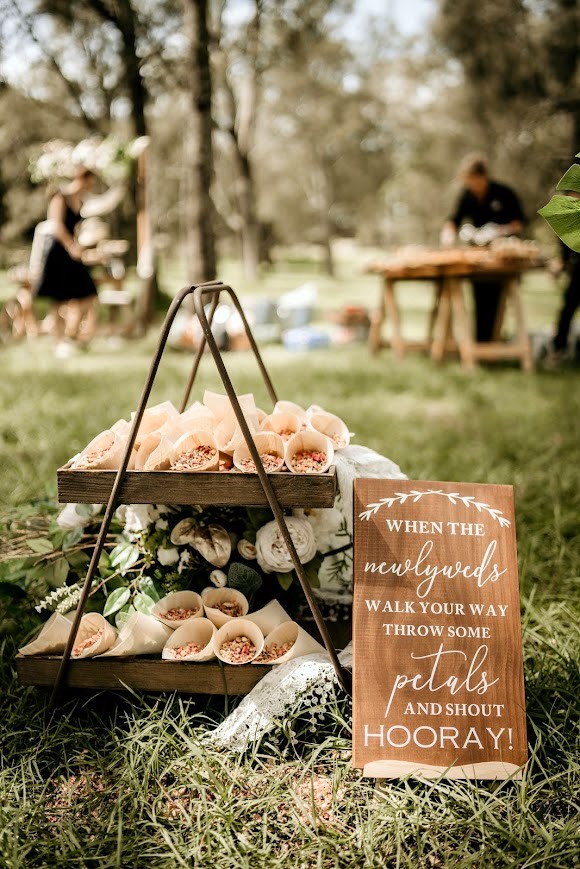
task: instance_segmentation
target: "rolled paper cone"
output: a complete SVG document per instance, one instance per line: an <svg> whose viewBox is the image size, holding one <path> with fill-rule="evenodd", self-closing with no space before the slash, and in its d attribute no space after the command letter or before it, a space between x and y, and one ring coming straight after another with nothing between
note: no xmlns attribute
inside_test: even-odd
<svg viewBox="0 0 580 869"><path fill-rule="evenodd" d="M181 661L194 661L201 662L210 660L216 657L212 642L216 629L215 625L207 618L199 618L185 623L173 633L166 642L161 655L164 660ZM186 646L190 641L200 646L200 650L177 658L169 650Z"/></svg>
<svg viewBox="0 0 580 869"><path fill-rule="evenodd" d="M81 452L72 467L78 469L117 469L120 465L127 436L117 434L111 430L105 430L95 437Z"/></svg>
<svg viewBox="0 0 580 869"><path fill-rule="evenodd" d="M135 612L129 618L119 632L116 644L98 657L125 657L137 655L151 655L160 653L167 641L174 631L154 617L140 612Z"/></svg>
<svg viewBox="0 0 580 869"><path fill-rule="evenodd" d="M207 390L204 392L203 403L214 415L218 423L231 415L235 421L235 415L229 398L225 395L219 394ZM253 393L236 396L244 415L255 415L256 408Z"/></svg>
<svg viewBox="0 0 580 869"><path fill-rule="evenodd" d="M234 423L225 418L215 429L215 436L216 442L220 451L232 456L236 448L245 444L245 439L243 434L239 425ZM257 434L257 424L247 419L248 426L252 435Z"/></svg>
<svg viewBox="0 0 580 869"><path fill-rule="evenodd" d="M246 619L255 623L260 629L265 637L282 623L291 620L288 614L277 600L272 600L261 609L253 613L250 613L245 616Z"/></svg>
<svg viewBox="0 0 580 869"><path fill-rule="evenodd" d="M165 625L173 629L179 628L188 620L202 618L204 614L202 600L199 594L194 591L187 591L174 592L167 595L157 602L153 608L151 614L157 619ZM167 617L165 614L173 610L191 610L191 615L186 618Z"/></svg>
<svg viewBox="0 0 580 869"><path fill-rule="evenodd" d="M296 415L301 419L305 418L306 412L304 408L294 402L281 400L283 401L277 401L274 406L273 413L290 413Z"/></svg>
<svg viewBox="0 0 580 869"><path fill-rule="evenodd" d="M148 471L157 471L168 470L170 466L173 449L173 445L171 441L161 434L160 442L157 447L154 449L145 462L143 470Z"/></svg>
<svg viewBox="0 0 580 869"><path fill-rule="evenodd" d="M222 625L216 632L211 640L213 649L217 657L225 663L236 665L244 663L249 663L261 654L264 643L264 638L263 634L257 625L250 621L244 618L235 618ZM242 636L247 637L254 646L255 650L251 657L246 661L235 662L228 659L221 651L221 647L224 643L235 639Z"/></svg>
<svg viewBox="0 0 580 869"><path fill-rule="evenodd" d="M207 447L215 452L204 459L200 459L201 463L197 467L179 468L180 471L194 472L218 470L219 464L219 453L215 438L211 432L201 430L190 432L179 438L173 447L171 453L171 467L173 468L186 454L191 453L199 447Z"/></svg>
<svg viewBox="0 0 580 869"><path fill-rule="evenodd" d="M201 426L197 424L198 419L206 421L210 424L212 429L216 426L218 421L214 413L206 406L199 402L195 402L192 406L180 414L180 419L187 422L193 422L194 424L191 428L205 428L205 425Z"/></svg>
<svg viewBox="0 0 580 869"><path fill-rule="evenodd" d="M342 419L336 415L325 412L312 414L310 417L310 425L316 430L330 438L333 442L335 450L341 449L349 445L350 439L350 433L348 428Z"/></svg>
<svg viewBox="0 0 580 869"><path fill-rule="evenodd" d="M153 407L145 409L135 440L135 446L138 449L145 438L150 434L159 430L168 420L177 418L179 414L177 410L171 402L167 401ZM135 412L131 412L131 422L135 416Z"/></svg>
<svg viewBox="0 0 580 869"><path fill-rule="evenodd" d="M111 431L121 436L128 436L130 428L130 423L124 419L120 419L115 423L111 426Z"/></svg>
<svg viewBox="0 0 580 869"><path fill-rule="evenodd" d="M231 455L223 452L219 452L219 463L218 467L220 471L230 471L233 465L233 460Z"/></svg>
<svg viewBox="0 0 580 869"><path fill-rule="evenodd" d="M305 412L307 418L309 419L313 414L326 413L325 409L318 405L313 404L308 407Z"/></svg>
<svg viewBox="0 0 580 869"><path fill-rule="evenodd" d="M272 431L267 432L256 433L253 438L257 450L260 456L272 456L275 460L270 468L263 463L266 471L269 473L282 470L284 466L284 445L281 436ZM251 455L248 445L244 442L243 444L237 446L233 454L233 462L236 468L244 473L257 473ZM248 460L251 464L250 469L244 466Z"/></svg>
<svg viewBox="0 0 580 869"><path fill-rule="evenodd" d="M262 423L268 414L263 410L260 408L256 407L255 411L255 415L258 423L258 426L261 426Z"/></svg>
<svg viewBox="0 0 580 869"><path fill-rule="evenodd" d="M300 417L295 414L278 412L266 417L261 424L261 431L271 431L280 435L285 442L294 434L298 432L302 429L302 422Z"/></svg>
<svg viewBox="0 0 580 869"><path fill-rule="evenodd" d="M19 649L19 653L23 655L62 654L66 646L72 625L72 620L75 614L74 611L65 616L57 612L52 614L42 628L36 638L26 645Z"/></svg>
<svg viewBox="0 0 580 869"><path fill-rule="evenodd" d="M327 654L327 650L294 621L286 621L278 626L266 636L264 642L263 655L267 655L270 648L275 645L279 648L288 643L292 643L291 647L283 654L272 660L261 661L254 659L252 664L277 665L308 654L319 653Z"/></svg>
<svg viewBox="0 0 580 869"><path fill-rule="evenodd" d="M154 432L144 437L137 450L135 457L135 469L140 471L145 470L145 466L148 459L161 443L162 435L158 432Z"/></svg>
<svg viewBox="0 0 580 869"><path fill-rule="evenodd" d="M286 444L285 453L285 461L287 466L291 472L296 474L305 473L323 473L327 471L333 461L334 455L334 447L332 441L324 435L316 431L304 430L292 436ZM317 452L326 454L326 459L319 469L304 471L295 470L292 465L294 456L301 452Z"/></svg>
<svg viewBox="0 0 580 869"><path fill-rule="evenodd" d="M117 637L117 632L107 620L99 613L87 613L81 619L78 632L75 639L71 658L76 659L94 657L105 652L115 644ZM97 639L90 641L92 637Z"/></svg>
<svg viewBox="0 0 580 869"><path fill-rule="evenodd" d="M249 607L249 603L247 599L240 591L226 587L217 588L211 587L207 587L201 591L201 597L206 616L218 629L234 618L244 617L248 613ZM218 608L220 604L230 603L238 604L241 609L241 616L236 616L229 615Z"/></svg>

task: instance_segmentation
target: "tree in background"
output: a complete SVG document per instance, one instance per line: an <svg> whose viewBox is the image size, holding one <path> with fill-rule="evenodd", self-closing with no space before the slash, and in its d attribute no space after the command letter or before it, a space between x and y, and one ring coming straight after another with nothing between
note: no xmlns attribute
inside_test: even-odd
<svg viewBox="0 0 580 869"><path fill-rule="evenodd" d="M190 46L191 117L189 146L187 150L188 168L191 179L187 267L189 282L194 283L214 279L216 274L216 260L210 191L213 172L212 126L212 87L209 55L208 0L185 0L185 24Z"/></svg>

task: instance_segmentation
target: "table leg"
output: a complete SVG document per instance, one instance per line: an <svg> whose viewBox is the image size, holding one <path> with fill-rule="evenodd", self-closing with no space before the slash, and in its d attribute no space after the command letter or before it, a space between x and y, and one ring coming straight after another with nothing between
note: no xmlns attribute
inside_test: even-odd
<svg viewBox="0 0 580 869"><path fill-rule="evenodd" d="M382 346L382 329L385 317L385 288L382 284L378 309L373 313L371 323L369 334L369 350L374 355L378 353Z"/></svg>
<svg viewBox="0 0 580 869"><path fill-rule="evenodd" d="M501 293L496 314L492 335L492 341L497 342L501 341L501 332L505 316L507 299L509 294L509 281L504 281L502 285Z"/></svg>
<svg viewBox="0 0 580 869"><path fill-rule="evenodd" d="M394 354L397 359L401 359L404 355L405 343L402 337L400 313L396 303L394 284L392 279L388 278L385 280L384 295L384 301L387 315L390 321L392 333L391 336L391 344Z"/></svg>
<svg viewBox="0 0 580 869"><path fill-rule="evenodd" d="M435 362L441 362L444 354L451 328L451 301L449 289L446 281L442 281L437 288L438 297L435 316L431 330L432 335L431 350L431 359Z"/></svg>
<svg viewBox="0 0 580 869"><path fill-rule="evenodd" d="M458 345L459 353L463 368L466 370L472 370L474 366L473 339L472 330L465 303L462 286L462 282L461 278L449 277L445 280L451 299L452 312L458 329Z"/></svg>
<svg viewBox="0 0 580 869"><path fill-rule="evenodd" d="M508 280L507 293L513 302L516 328L516 340L519 351L519 356L523 370L529 372L533 370L533 360L530 340L527 332L523 302L521 297L520 288L520 276Z"/></svg>

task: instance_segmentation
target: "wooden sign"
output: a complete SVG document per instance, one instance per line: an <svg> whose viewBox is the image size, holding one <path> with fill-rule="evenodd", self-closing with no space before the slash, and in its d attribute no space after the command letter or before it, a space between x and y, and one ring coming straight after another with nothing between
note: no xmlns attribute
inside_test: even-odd
<svg viewBox="0 0 580 869"><path fill-rule="evenodd" d="M512 487L498 485L359 479L355 481L353 641L354 645L353 765L370 777L391 778L412 773L426 777L489 779L519 778L527 757L527 745L516 545Z"/></svg>

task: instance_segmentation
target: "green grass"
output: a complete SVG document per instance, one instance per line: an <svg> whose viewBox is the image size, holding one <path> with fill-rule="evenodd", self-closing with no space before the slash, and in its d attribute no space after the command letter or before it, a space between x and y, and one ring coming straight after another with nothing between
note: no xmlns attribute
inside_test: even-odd
<svg viewBox="0 0 580 869"><path fill-rule="evenodd" d="M403 781L386 784L380 797L350 765L350 707L339 696L313 734L307 716L296 716L244 757L204 747L202 738L208 723L219 721L225 710L222 699L106 695L70 697L58 722L49 731L44 728L45 693L17 685L11 660L21 637L13 622L3 650L0 797L0 866L13 867L284 867L524 867L569 868L580 864L578 825L578 699L580 693L577 579L580 574L580 397L577 370L526 375L509 365L487 366L467 376L454 361L436 368L423 358L412 355L397 365L388 352L371 359L364 346L288 356L281 348L268 347L263 354L279 395L301 402L318 402L344 415L359 441L392 457L411 478L509 483L515 487L529 737L533 757L523 782L497 783ZM1 383L0 461L5 508L55 494L55 469L109 423L129 413L138 399L154 342L152 337L113 354L102 339L90 353L58 362L46 340L4 348ZM180 397L190 361L185 354L167 352L152 400ZM250 357L230 353L226 360L239 391L253 390L263 405L267 400ZM549 287L533 284L526 289L536 325L551 322ZM210 358L203 360L196 392L220 386ZM329 287L329 305L346 296L350 283L344 277ZM323 787L334 795L330 814L319 796ZM364 278L372 303L377 281ZM296 273L279 279L290 286ZM419 325L421 289L416 287Z"/></svg>

